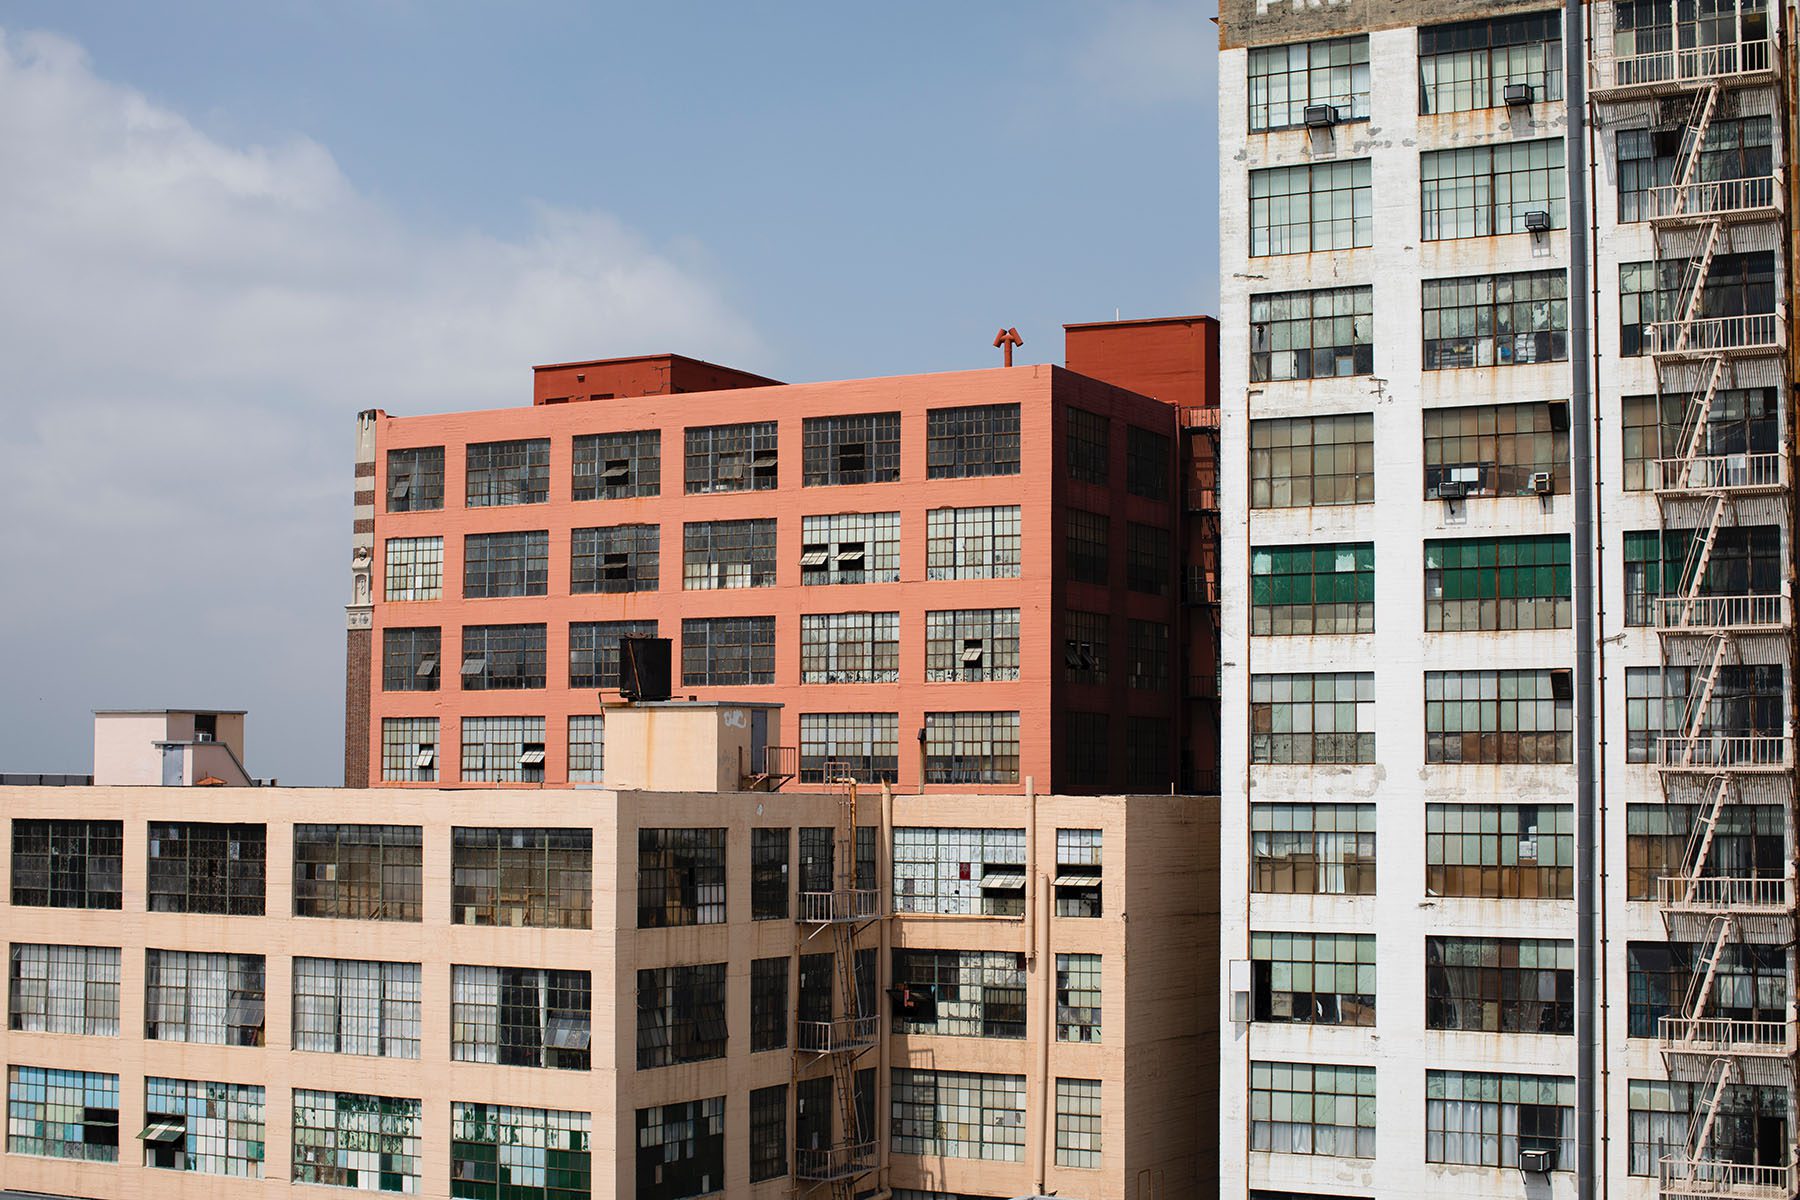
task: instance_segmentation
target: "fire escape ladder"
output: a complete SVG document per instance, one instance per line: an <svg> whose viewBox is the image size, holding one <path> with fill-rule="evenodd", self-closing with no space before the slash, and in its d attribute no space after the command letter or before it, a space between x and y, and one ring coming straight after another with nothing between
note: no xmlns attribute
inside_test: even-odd
<svg viewBox="0 0 1800 1200"><path fill-rule="evenodd" d="M1735 922L1731 916L1717 916L1710 924L1706 941L1702 943L1701 971L1690 984L1683 1006L1683 1017L1691 1030L1703 1018L1716 980L1719 966L1735 930Z"/></svg>
<svg viewBox="0 0 1800 1200"><path fill-rule="evenodd" d="M1702 381L1689 398L1686 422L1681 438L1681 466L1675 478L1680 481L1676 486L1687 488L1706 485L1695 481L1710 479L1710 472L1696 473L1695 465L1706 443L1711 407L1722 383L1725 363L1723 357L1714 356L1710 368L1703 368Z"/></svg>
<svg viewBox="0 0 1800 1200"><path fill-rule="evenodd" d="M1711 496L1711 514L1688 548L1682 568L1681 584L1683 601L1680 616L1680 626L1686 628L1693 618L1694 611L1705 590L1706 574L1728 506L1727 497L1722 494Z"/></svg>
<svg viewBox="0 0 1800 1200"><path fill-rule="evenodd" d="M1695 98L1694 109L1684 134L1680 153L1681 169L1678 174L1673 210L1668 216L1680 216L1685 208L1690 189L1698 173L1705 137L1716 110L1721 89L1717 81L1707 84Z"/></svg>
<svg viewBox="0 0 1800 1200"><path fill-rule="evenodd" d="M1683 860L1683 894L1686 901L1692 904L1704 873L1711 847L1731 784L1729 776L1720 774L1709 781L1707 799L1702 807L1698 822L1690 835L1689 845Z"/></svg>
<svg viewBox="0 0 1800 1200"><path fill-rule="evenodd" d="M1689 766L1706 726L1710 711L1712 696L1726 657L1729 641L1724 635L1715 635L1712 640L1714 649L1706 664L1700 668L1703 674L1695 680L1695 686L1690 692L1683 720L1683 744L1680 765Z"/></svg>
<svg viewBox="0 0 1800 1200"><path fill-rule="evenodd" d="M1704 1159L1710 1147L1714 1126L1721 1111L1726 1090L1732 1082L1735 1074L1734 1064L1727 1058L1714 1059L1703 1093L1700 1110L1694 1114L1700 1119L1691 1127L1687 1149L1690 1162L1697 1162Z"/></svg>
<svg viewBox="0 0 1800 1200"><path fill-rule="evenodd" d="M1715 218L1705 225L1704 240L1700 254L1688 261L1675 308L1679 314L1678 334L1672 347L1658 347L1679 352L1687 349L1695 321L1699 315L1711 266L1723 236L1723 223Z"/></svg>

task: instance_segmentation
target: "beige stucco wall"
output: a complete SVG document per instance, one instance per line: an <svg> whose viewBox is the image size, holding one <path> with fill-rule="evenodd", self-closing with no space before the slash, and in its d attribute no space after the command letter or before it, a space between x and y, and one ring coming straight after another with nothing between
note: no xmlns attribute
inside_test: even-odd
<svg viewBox="0 0 1800 1200"><path fill-rule="evenodd" d="M183 1197L242 1197L288 1189L292 1088L370 1092L422 1100L423 1195L448 1195L450 1103L453 1099L592 1112L595 1197L633 1196L636 1109L662 1103L726 1096L725 1194L762 1198L790 1194L792 1178L748 1184L749 1090L827 1070L785 1051L749 1052L750 962L827 948L830 940L790 921L750 921L750 827L836 825L841 799L831 794L665 793L588 790L190 789L115 787L0 789L0 812L9 818L76 816L124 821L123 912L10 907L10 854L0 855L0 922L9 941L121 947L121 1038L0 1032L0 1060L120 1074L121 1162L95 1165L0 1153L0 1187L119 1200L167 1196L178 1179ZM1203 951L1191 874L1201 858L1197 829L1214 824L1208 802L1165 798L1039 798L1011 797L903 796L891 801L894 824L1029 828L1029 918L911 916L864 927L856 944L878 946L884 990L893 946L1017 949L1029 954L1026 1040L891 1035L855 1065L878 1068L877 1120L885 1143L890 1065L1027 1075L1027 1150L1020 1164L891 1156L890 1184L996 1195L1022 1195L1042 1184L1065 1198L1139 1200L1138 1173L1156 1171L1165 1200L1200 1194L1181 1165L1207 1133L1191 1123L1195 1094L1217 1075L1196 1034L1212 1018L1187 987ZM587 826L595 832L592 930L493 929L450 925L451 828L458 825ZM450 1062L450 967L457 962L586 970L594 973L592 1070L569 1072ZM374 822L423 826L424 921L416 924L291 918L292 824ZM415 1061L301 1053L291 1050L291 960L300 955L422 963L421 1060ZM267 1088L265 1180L250 1182L139 1167L145 1075L258 1084ZM267 956L266 1044L258 1049L144 1042L144 951L149 948L233 951ZM145 912L145 825L148 820L239 821L268 821L267 917L213 917ZM641 1072L636 1071L636 971L649 966L727 962L727 1057ZM727 924L637 931L635 862L639 827L724 827L727 831ZM1098 920L1049 918L1057 827L1104 830L1104 916ZM1054 1078L1103 1080L1104 1168L1086 1171L1054 1166ZM1054 953L1103 954L1103 1043L1045 1043L1054 1036ZM862 792L857 823L882 823L882 794ZM890 837L882 836L880 884L888 894ZM1147 1054L1133 1051L1136 1036L1154 1040ZM790 975L790 1021L799 983Z"/></svg>

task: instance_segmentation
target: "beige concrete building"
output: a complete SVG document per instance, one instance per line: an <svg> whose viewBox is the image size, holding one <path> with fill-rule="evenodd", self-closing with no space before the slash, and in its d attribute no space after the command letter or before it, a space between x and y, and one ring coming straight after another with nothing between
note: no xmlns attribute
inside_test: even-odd
<svg viewBox="0 0 1800 1200"><path fill-rule="evenodd" d="M179 1194L199 1200L284 1193L296 1183L466 1197L960 1196L1167 1200L1213 1193L1217 1016L1210 981L1217 933L1216 809L1200 798L896 795L876 788L811 794L635 788L453 790L110 786L0 788L8 851L0 860L0 923L9 946L6 1139L0 1189L118 1200ZM640 707L609 718L619 774L724 761L717 745L745 714L716 704L694 712Z"/></svg>

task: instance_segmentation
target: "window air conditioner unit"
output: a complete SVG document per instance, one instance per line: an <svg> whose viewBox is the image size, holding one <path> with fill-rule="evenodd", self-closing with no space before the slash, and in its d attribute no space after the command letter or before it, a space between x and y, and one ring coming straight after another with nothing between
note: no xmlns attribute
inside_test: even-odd
<svg viewBox="0 0 1800 1200"><path fill-rule="evenodd" d="M1549 212L1544 210L1532 210L1526 212L1523 219L1526 230L1535 234L1549 231L1551 227L1551 216Z"/></svg>
<svg viewBox="0 0 1800 1200"><path fill-rule="evenodd" d="M1529 485L1532 492L1541 496L1553 494L1553 477L1551 472L1534 472L1530 477Z"/></svg>
<svg viewBox="0 0 1800 1200"><path fill-rule="evenodd" d="M1465 482L1456 480L1446 480L1439 483L1437 490L1439 499L1449 500L1465 498L1469 486Z"/></svg>
<svg viewBox="0 0 1800 1200"><path fill-rule="evenodd" d="M1503 96L1505 104L1509 107L1528 107L1532 104L1534 88L1531 84L1521 83L1505 84Z"/></svg>
<svg viewBox="0 0 1800 1200"><path fill-rule="evenodd" d="M1519 1169L1526 1173L1547 1174L1555 1167L1555 1151L1548 1149L1520 1149L1519 1154Z"/></svg>
<svg viewBox="0 0 1800 1200"><path fill-rule="evenodd" d="M1328 104L1306 105L1303 111L1303 120L1306 128L1331 128L1339 122L1336 107Z"/></svg>

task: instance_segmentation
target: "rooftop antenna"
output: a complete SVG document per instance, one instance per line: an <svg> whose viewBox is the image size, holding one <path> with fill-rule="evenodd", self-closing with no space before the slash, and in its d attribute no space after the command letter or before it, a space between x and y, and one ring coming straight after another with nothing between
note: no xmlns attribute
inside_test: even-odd
<svg viewBox="0 0 1800 1200"><path fill-rule="evenodd" d="M1009 368L1013 366L1013 351L1014 347L1023 345L1023 340L1016 328L1007 328L1003 327L996 336L992 345L998 348L1003 348L1004 360L1003 365Z"/></svg>

